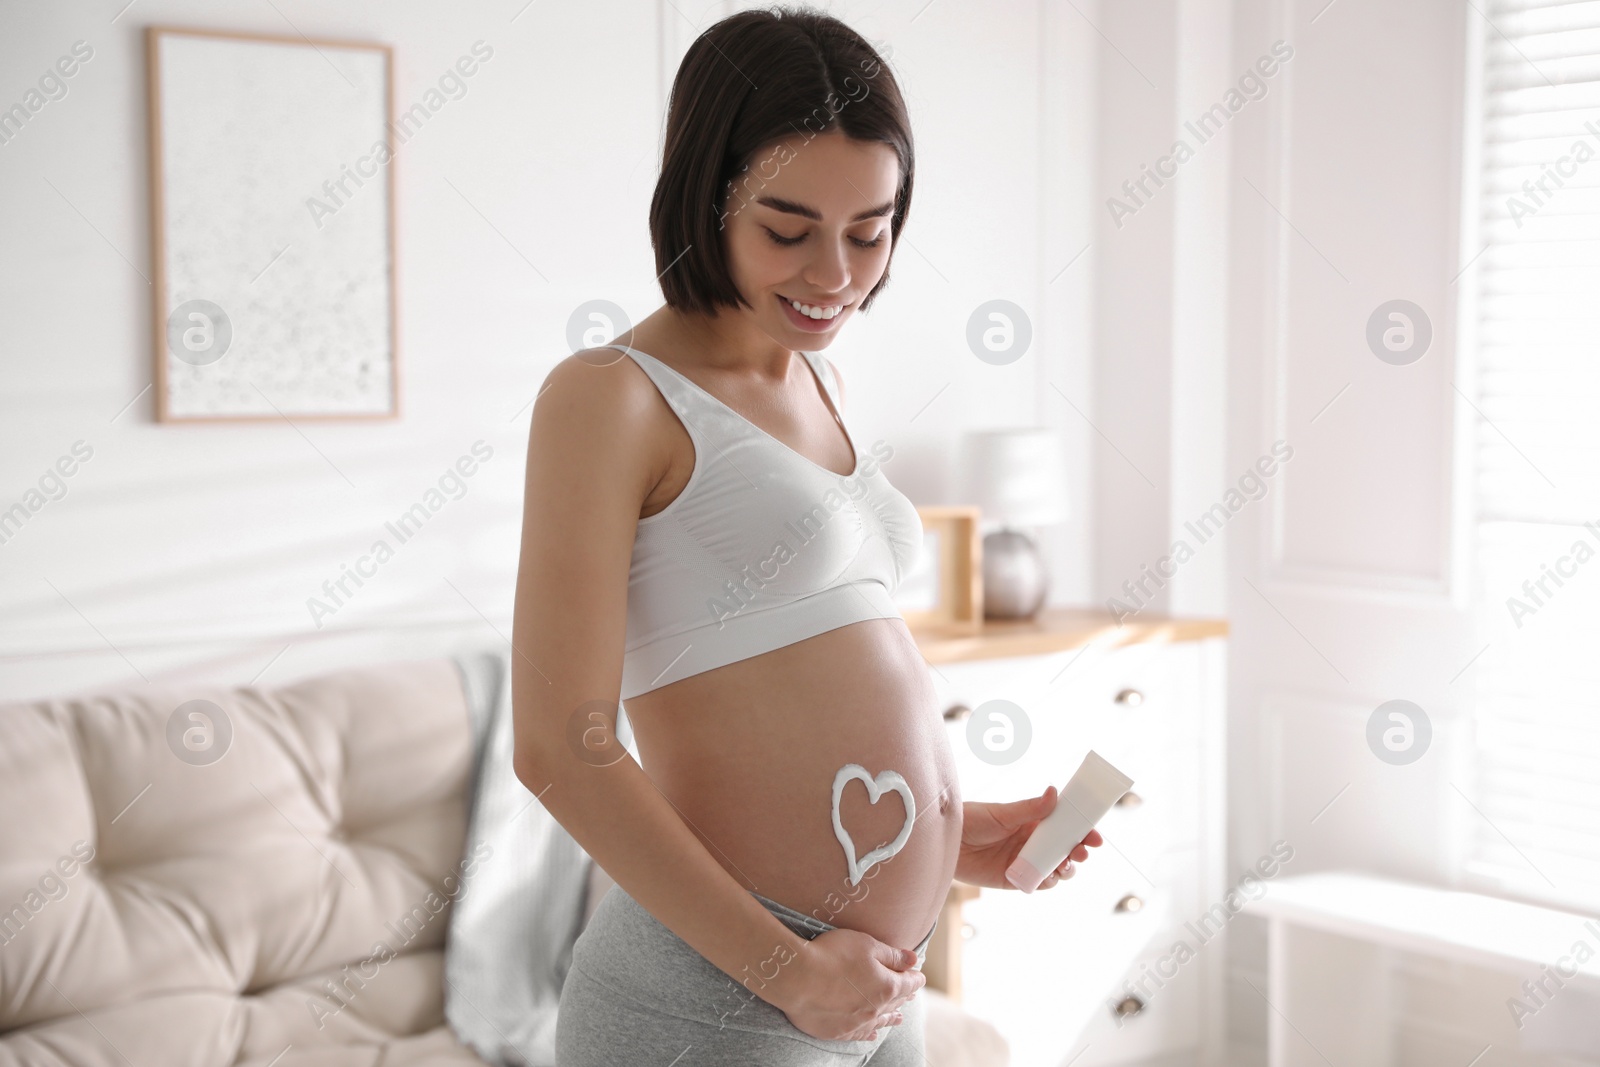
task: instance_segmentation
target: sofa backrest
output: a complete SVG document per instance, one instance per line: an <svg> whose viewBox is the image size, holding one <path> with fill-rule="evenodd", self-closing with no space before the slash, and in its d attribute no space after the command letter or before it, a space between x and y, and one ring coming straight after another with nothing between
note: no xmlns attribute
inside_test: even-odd
<svg viewBox="0 0 1600 1067"><path fill-rule="evenodd" d="M378 968L390 957L443 946L451 901L460 890L472 757L471 729L460 674L449 657L351 668L275 688L163 687L0 705L0 1030L178 991L246 995L356 961Z"/></svg>

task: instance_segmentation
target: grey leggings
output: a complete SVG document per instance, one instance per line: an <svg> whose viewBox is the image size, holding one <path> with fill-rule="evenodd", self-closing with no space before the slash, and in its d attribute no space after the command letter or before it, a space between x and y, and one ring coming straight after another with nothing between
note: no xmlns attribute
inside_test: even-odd
<svg viewBox="0 0 1600 1067"><path fill-rule="evenodd" d="M556 1067L842 1067L924 1067L924 995L921 991L902 1007L902 1023L881 1027L876 1041L821 1040L796 1028L781 1010L756 996L698 953L617 886L610 887L574 946L572 964L561 991L556 1028ZM836 927L757 894L751 893L792 931L809 940ZM920 970L934 930L915 949Z"/></svg>

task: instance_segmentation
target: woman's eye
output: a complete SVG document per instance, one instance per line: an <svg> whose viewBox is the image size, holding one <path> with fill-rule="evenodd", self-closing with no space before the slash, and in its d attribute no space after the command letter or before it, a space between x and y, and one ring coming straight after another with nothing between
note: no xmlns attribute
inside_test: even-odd
<svg viewBox="0 0 1600 1067"><path fill-rule="evenodd" d="M773 242L781 246L792 246L799 243L807 236L803 233L794 237L785 237L767 228L766 231ZM866 249L879 247L883 242L883 236L880 232L879 236L870 241L865 241L852 237L851 241L859 247Z"/></svg>

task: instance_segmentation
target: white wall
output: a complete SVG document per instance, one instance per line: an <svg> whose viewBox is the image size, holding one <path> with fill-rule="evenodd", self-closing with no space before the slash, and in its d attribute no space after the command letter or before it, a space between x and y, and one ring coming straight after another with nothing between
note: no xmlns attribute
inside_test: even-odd
<svg viewBox="0 0 1600 1067"><path fill-rule="evenodd" d="M79 39L95 50L62 99L48 103L0 153L0 508L18 501L80 439L94 454L0 551L0 698L203 673L231 681L284 681L354 656L427 654L456 640L509 634L528 406L547 368L567 354L566 321L582 302L605 297L640 319L660 304L645 220L658 162L667 82L692 37L732 8L682 0L543 3L212 2L110 0L0 8L0 104L8 106ZM399 422L176 426L152 423L150 267L143 27L152 24L387 42L396 49L396 107L406 109L479 39L494 55L397 153L399 336L406 410ZM1088 600L1090 431L1043 382L1088 403L1087 264L1062 272L1087 230L1094 32L1076 16L1033 0L966 6L918 2L833 7L867 37L887 42L912 110L919 162L913 210L891 288L833 349L851 390L850 421L860 439L887 438L898 453L888 473L919 503L951 502L947 463L963 429L1056 422L1070 431L1074 520L1049 534L1057 603ZM306 604L478 440L494 453L453 500L319 631ZM1006 368L980 363L964 346L965 319L977 304L999 295L1023 305L1035 321L1034 351Z"/></svg>
<svg viewBox="0 0 1600 1067"><path fill-rule="evenodd" d="M1153 613L1212 616L1224 612L1225 535L1200 545L1183 524L1215 500L1224 476L1227 217L1230 168L1227 131L1202 144L1181 123L1214 103L1229 80L1228 0L1130 0L1105 7L1100 23L1106 42L1099 69L1094 244L1095 291L1096 545L1094 584L1098 598L1120 616ZM1178 140L1188 141L1193 156L1173 159ZM1196 550L1191 557L1174 550L1183 538Z"/></svg>

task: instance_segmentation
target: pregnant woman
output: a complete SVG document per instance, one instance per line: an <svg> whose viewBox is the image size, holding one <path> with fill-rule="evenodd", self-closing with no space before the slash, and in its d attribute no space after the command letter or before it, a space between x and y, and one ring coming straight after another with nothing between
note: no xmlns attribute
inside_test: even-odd
<svg viewBox="0 0 1600 1067"><path fill-rule="evenodd" d="M880 469L893 450L848 432L838 371L821 353L882 288L911 200L914 148L899 89L877 52L842 22L809 9L741 12L713 26L690 47L675 80L650 226L666 304L610 345L570 355L547 376L532 414L513 642L517 775L616 883L578 940L560 1003L556 1041L559 1065L922 1065L921 967L952 878L997 888L1031 828L1055 806L1055 793L1007 804L964 803L928 669L890 596L913 563L923 535L916 511ZM638 763L614 734L619 698L638 746ZM1093 832L1044 884L1056 885L1100 838Z"/></svg>

